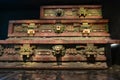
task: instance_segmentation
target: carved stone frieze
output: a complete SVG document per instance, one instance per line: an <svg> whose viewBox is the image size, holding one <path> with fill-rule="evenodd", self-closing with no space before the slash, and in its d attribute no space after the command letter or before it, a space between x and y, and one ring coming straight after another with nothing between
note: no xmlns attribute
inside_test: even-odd
<svg viewBox="0 0 120 80"><path fill-rule="evenodd" d="M108 31L108 20L106 19L102 19L102 13L101 6L97 5L74 5L64 6L66 5L59 6L55 5L57 6L41 6L40 13L41 20L13 20L9 21L8 34L8 39L4 40L0 40L0 62L7 62L7 65L9 61L18 65L20 64L19 68L27 68L29 67L25 65L21 66L20 62L24 62L28 63L30 61L38 65L31 66L30 62L29 68L35 68L33 67L40 68L63 68L85 68L83 69L92 68L107 68L107 61L105 60L109 60L107 55L109 55L110 51L109 52L110 45L108 44L113 42L110 38L110 35ZM11 68L16 67L18 66L11 65L9 65L13 67Z"/></svg>

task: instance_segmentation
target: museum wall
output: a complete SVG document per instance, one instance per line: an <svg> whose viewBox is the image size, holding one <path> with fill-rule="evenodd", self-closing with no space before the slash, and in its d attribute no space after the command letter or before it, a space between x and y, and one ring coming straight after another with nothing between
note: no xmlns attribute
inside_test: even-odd
<svg viewBox="0 0 120 80"><path fill-rule="evenodd" d="M116 39L120 39L120 6L119 2L118 2L114 0L0 0L0 39L6 39L7 37L8 24L9 20L13 20L30 19L39 19L39 7L43 5L88 5L86 4L90 5L94 4L96 5L100 5L104 6L102 8L103 14L103 18L108 19L109 19L109 31L111 35L111 38ZM112 54L113 64L120 64L120 57L119 59L120 53L120 45L119 45L112 47L112 51L111 49Z"/></svg>

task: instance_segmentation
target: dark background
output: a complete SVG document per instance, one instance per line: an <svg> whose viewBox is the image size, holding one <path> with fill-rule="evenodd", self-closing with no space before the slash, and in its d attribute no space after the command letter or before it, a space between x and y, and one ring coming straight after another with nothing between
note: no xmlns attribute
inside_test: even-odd
<svg viewBox="0 0 120 80"><path fill-rule="evenodd" d="M39 10L40 6L45 5L102 5L103 18L108 19L109 19L109 31L111 35L111 38L114 39L120 39L120 7L119 0L118 1L114 0L0 0L0 39L5 39L7 38L8 24L9 20L15 20L32 19L39 19L39 14L40 14ZM119 64L120 66L120 45L118 45L113 47L112 46L111 52L112 50L112 59L113 59L112 63L115 64Z"/></svg>

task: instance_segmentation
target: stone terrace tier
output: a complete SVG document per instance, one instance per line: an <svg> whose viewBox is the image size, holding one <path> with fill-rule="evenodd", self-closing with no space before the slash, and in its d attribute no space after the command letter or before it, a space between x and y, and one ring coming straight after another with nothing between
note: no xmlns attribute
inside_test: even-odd
<svg viewBox="0 0 120 80"><path fill-rule="evenodd" d="M102 18L102 14L101 7L100 5L80 5L74 6L76 5L71 5L67 6L63 5L61 6L41 6L40 9L40 18L43 19L98 19Z"/></svg>
<svg viewBox="0 0 120 80"><path fill-rule="evenodd" d="M96 20L89 20L81 19L79 20L14 20L9 22L8 38L9 37L26 37L24 36L31 37L31 36L38 37L58 37L62 36L67 37L82 37L80 36L87 37L85 36L92 37L108 37L111 35L108 32L108 20L104 19L103 21L102 19Z"/></svg>

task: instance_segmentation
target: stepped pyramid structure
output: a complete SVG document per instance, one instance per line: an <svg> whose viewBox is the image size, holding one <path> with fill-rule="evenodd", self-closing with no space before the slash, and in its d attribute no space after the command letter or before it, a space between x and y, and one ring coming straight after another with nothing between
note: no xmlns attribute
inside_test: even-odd
<svg viewBox="0 0 120 80"><path fill-rule="evenodd" d="M0 68L9 68L24 69L22 68L29 69L34 69L32 68L39 69L104 69L108 68L111 64L110 44L115 43L120 43L120 41L118 40L114 40L110 39L110 36L108 27L108 21L107 19L103 19L102 14L102 9L100 5L77 5L71 6L64 5L60 6L41 6L40 9L40 20L13 20L9 21L8 34L8 39L4 40L0 40Z"/></svg>

